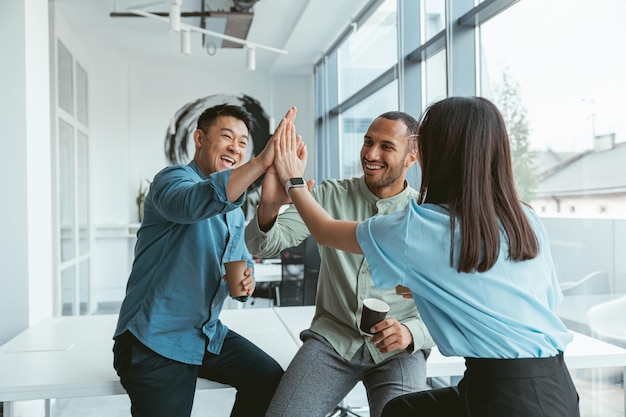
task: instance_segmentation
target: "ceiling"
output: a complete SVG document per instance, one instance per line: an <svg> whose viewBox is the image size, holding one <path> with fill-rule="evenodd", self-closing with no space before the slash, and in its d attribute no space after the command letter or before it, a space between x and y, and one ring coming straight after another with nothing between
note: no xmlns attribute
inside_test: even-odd
<svg viewBox="0 0 626 417"><path fill-rule="evenodd" d="M168 22L144 17L112 17L111 13L127 12L131 7L153 13L169 11L169 1L123 0L53 0L58 14L75 33L75 35L86 42L109 42L141 59L173 62L185 65L225 69L246 69L246 48L219 48L209 51L203 46L202 33L191 32L191 55L181 53L181 34L170 31ZM251 42L288 51L286 55L256 48L256 70L278 73L311 73L313 65L332 44L369 0L258 0L251 10L254 14L247 38ZM225 3L233 4L231 0L183 0L181 11L200 11L204 1L205 10L223 10ZM182 24L199 26L200 18L182 18Z"/></svg>

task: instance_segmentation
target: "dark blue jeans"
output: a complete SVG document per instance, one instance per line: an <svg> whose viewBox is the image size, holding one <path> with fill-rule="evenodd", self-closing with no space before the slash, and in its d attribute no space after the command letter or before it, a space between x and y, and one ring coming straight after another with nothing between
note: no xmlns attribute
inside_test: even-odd
<svg viewBox="0 0 626 417"><path fill-rule="evenodd" d="M236 398L231 417L263 417L275 390L283 374L283 370L277 362L254 344L233 331L229 331L219 356L206 352L201 366L186 364L168 359L152 351L136 339L131 333L127 332L117 338L114 345L114 366L131 401L131 412L134 417L190 417L195 392L196 380L199 377L230 385L237 390Z"/></svg>

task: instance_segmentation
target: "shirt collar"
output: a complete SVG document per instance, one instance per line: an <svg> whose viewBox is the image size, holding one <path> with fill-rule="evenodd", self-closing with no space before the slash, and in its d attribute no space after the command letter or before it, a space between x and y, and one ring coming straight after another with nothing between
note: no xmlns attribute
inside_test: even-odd
<svg viewBox="0 0 626 417"><path fill-rule="evenodd" d="M365 182L364 176L359 178L359 184L360 190L369 200L373 202L382 201L386 201L393 202L400 199L404 200L408 197L409 191L411 188L408 182L408 180L404 179L404 186L403 190L399 193L393 196L386 198L382 199L373 194Z"/></svg>

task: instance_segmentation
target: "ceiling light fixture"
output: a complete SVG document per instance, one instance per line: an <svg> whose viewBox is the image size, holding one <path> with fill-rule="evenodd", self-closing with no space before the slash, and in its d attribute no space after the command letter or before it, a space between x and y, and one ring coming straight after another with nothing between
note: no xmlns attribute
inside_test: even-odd
<svg viewBox="0 0 626 417"><path fill-rule="evenodd" d="M192 25L184 25L184 27L190 31L194 31L202 33L243 45L248 48L248 55L250 55L250 49L262 49L281 54L287 55L288 51L284 50L256 43L235 37L216 32ZM151 18L165 22L170 22L173 20L170 13L170 18L160 16L156 14L137 9L128 9L129 12L137 15ZM169 0L173 3L176 2L180 4L183 0ZM253 56L256 53L252 52ZM180 31L180 24L178 29Z"/></svg>
<svg viewBox="0 0 626 417"><path fill-rule="evenodd" d="M253 72L256 68L256 58L255 47L253 46L247 46L247 69Z"/></svg>
<svg viewBox="0 0 626 417"><path fill-rule="evenodd" d="M181 28L181 10L182 0L170 0L170 11L169 16L170 30L175 32L179 32Z"/></svg>
<svg viewBox="0 0 626 417"><path fill-rule="evenodd" d="M181 53L188 55L192 54L191 53L191 40L190 31L188 27L184 25L181 29Z"/></svg>

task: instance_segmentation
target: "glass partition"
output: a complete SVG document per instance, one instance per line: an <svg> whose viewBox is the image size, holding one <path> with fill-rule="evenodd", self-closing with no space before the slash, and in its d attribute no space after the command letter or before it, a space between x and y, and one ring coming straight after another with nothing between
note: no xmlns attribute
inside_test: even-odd
<svg viewBox="0 0 626 417"><path fill-rule="evenodd" d="M62 263L71 259L75 256L75 228L74 221L75 209L74 180L75 176L74 165L74 130L72 126L62 121L59 121L59 192L60 222L60 253Z"/></svg>
<svg viewBox="0 0 626 417"><path fill-rule="evenodd" d="M423 24L424 32L422 36L422 43L426 42L445 29L446 25L446 0L426 0L422 2L424 6Z"/></svg>
<svg viewBox="0 0 626 417"><path fill-rule="evenodd" d="M611 288L619 292L626 292L626 277L617 275L615 269L616 253L610 249L617 235L613 220L626 218L626 171L622 168L626 157L626 107L623 98L626 94L626 59L617 52L626 33L619 16L626 11L626 3L609 0L591 2L576 0L554 0L547 3L539 0L525 0L509 8L480 27L482 93L498 104L506 119L512 144L514 166L520 194L547 220L553 240L555 261L561 281L575 281L598 269L608 270L611 281ZM561 218L557 225L551 218ZM532 31L527 30L532 20Z"/></svg>
<svg viewBox="0 0 626 417"><path fill-rule="evenodd" d="M68 315L91 314L96 306L92 304L90 276L91 234L89 195L89 175L88 94L88 76L84 68L78 63L64 43L58 40L56 44L57 98L58 107L56 113L57 134L56 139L58 151L56 155L55 166L57 188L56 201L58 215L56 231L58 246L58 256L55 260L56 274L55 314Z"/></svg>

